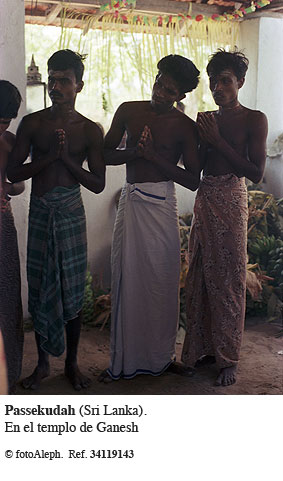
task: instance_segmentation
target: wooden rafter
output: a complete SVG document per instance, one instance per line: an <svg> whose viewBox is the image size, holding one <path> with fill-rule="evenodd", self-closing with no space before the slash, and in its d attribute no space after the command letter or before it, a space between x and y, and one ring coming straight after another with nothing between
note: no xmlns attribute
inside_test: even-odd
<svg viewBox="0 0 283 481"><path fill-rule="evenodd" d="M63 1L55 0L25 0L26 23L61 26L61 11L64 6L77 12L76 19L66 19L65 26L81 28L82 24L81 18L87 15L99 14L100 7L106 3L106 0L67 0ZM240 2L236 0L137 0L134 12L138 15L187 15L190 5L190 15L199 15L210 16L214 14L222 15L224 11L231 12L240 5L247 6L250 4L250 0L241 0ZM263 11L259 10L253 14L249 14L248 18L252 18L268 14L272 16L282 15L283 11L283 0L273 0L271 4L264 8ZM125 30L127 29L125 24Z"/></svg>

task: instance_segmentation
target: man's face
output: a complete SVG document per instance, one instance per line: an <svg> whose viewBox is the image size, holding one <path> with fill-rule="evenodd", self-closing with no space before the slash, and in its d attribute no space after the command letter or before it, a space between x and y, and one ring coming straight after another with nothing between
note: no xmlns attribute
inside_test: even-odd
<svg viewBox="0 0 283 481"><path fill-rule="evenodd" d="M232 70L228 69L223 71L219 74L215 75L212 74L209 78L210 89L212 93L214 100L216 104L223 107L228 106L234 102L238 97L238 91L244 83L244 79L238 80L236 76Z"/></svg>
<svg viewBox="0 0 283 481"><path fill-rule="evenodd" d="M48 93L53 104L59 104L74 103L77 93L80 92L83 86L83 82L77 82L74 71L70 69L65 70L48 70Z"/></svg>
<svg viewBox="0 0 283 481"><path fill-rule="evenodd" d="M176 83L171 76L167 74L159 73L156 77L155 83L154 83L152 91L151 104L156 110L167 110L171 108L175 101L179 101L185 97L180 91Z"/></svg>
<svg viewBox="0 0 283 481"><path fill-rule="evenodd" d="M8 128L11 122L11 119L1 118L0 119L0 135L2 135Z"/></svg>

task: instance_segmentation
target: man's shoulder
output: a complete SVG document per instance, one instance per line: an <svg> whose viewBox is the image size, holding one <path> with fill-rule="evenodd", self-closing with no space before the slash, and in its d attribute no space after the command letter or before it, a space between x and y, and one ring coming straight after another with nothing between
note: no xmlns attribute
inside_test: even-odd
<svg viewBox="0 0 283 481"><path fill-rule="evenodd" d="M26 125L35 124L39 122L41 120L46 118L49 111L49 109L44 109L39 111L33 112L28 114L23 117L22 122L23 123Z"/></svg>
<svg viewBox="0 0 283 481"><path fill-rule="evenodd" d="M175 109L174 115L178 123L178 127L183 130L187 131L188 129L193 130L197 129L196 128L196 123L194 120L184 113L179 111L180 110Z"/></svg>
<svg viewBox="0 0 283 481"><path fill-rule="evenodd" d="M254 119L258 121L260 119L266 119L266 115L262 112L258 110L248 109L250 108L244 107L247 112L247 116L248 115L250 119Z"/></svg>
<svg viewBox="0 0 283 481"><path fill-rule="evenodd" d="M149 106L150 102L148 101L126 101L128 102L124 102L121 104L120 105L117 110L118 110L121 112L136 112L136 110L146 109Z"/></svg>
<svg viewBox="0 0 283 481"><path fill-rule="evenodd" d="M246 113L247 123L249 127L250 131L255 131L255 129L259 129L261 128L266 130L267 128L267 119L266 115L262 112L258 110L256 110L250 109L245 107Z"/></svg>
<svg viewBox="0 0 283 481"><path fill-rule="evenodd" d="M78 115L78 120L83 123L84 132L91 136L99 137L103 137L104 133L104 130L103 125L90 119L86 117L81 114L77 113Z"/></svg>

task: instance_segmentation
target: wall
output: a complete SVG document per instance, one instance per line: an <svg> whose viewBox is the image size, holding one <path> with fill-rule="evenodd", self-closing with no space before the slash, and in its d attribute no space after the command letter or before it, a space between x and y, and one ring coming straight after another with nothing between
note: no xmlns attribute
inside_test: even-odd
<svg viewBox="0 0 283 481"><path fill-rule="evenodd" d="M269 149L279 135L283 133L283 90L282 86L283 70L283 53L282 49L283 41L283 18L265 17L255 19L247 20L241 23L241 37L240 48L242 48L250 61L248 72L246 78L246 82L240 92L239 98L244 105L250 108L260 110L266 114L268 121L268 131L267 146ZM273 194L277 197L282 197L283 193L283 155L272 158L267 157L263 186L264 190Z"/></svg>
<svg viewBox="0 0 283 481"><path fill-rule="evenodd" d="M20 108L18 118L12 121L9 131L15 132L19 121L25 113L26 82L25 71L25 55L24 32L25 19L24 0L1 0L0 54L0 78L10 81L16 85L22 95L23 101ZM26 191L20 196L11 201L18 233L22 280L22 293L24 308L24 314L27 314L26 304L27 298L27 287L25 279L26 245L25 241L27 225L26 219L26 215L28 203L29 188L28 185Z"/></svg>
<svg viewBox="0 0 283 481"><path fill-rule="evenodd" d="M267 116L269 124L268 145L272 144L279 134L283 133L283 91L282 87L283 69L283 18L276 18L263 17L255 19L242 21L240 30L241 38L239 47L244 50L250 62L245 84L241 90L239 97L241 102L247 107L263 111Z"/></svg>

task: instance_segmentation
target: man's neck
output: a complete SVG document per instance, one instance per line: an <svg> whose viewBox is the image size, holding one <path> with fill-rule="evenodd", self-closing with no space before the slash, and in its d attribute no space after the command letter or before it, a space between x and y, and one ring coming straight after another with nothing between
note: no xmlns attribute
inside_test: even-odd
<svg viewBox="0 0 283 481"><path fill-rule="evenodd" d="M173 103L171 106L163 106L159 108L158 106L154 105L153 106L151 102L150 104L151 108L154 113L158 115L167 114L171 112L172 112L173 109L174 111L174 107Z"/></svg>
<svg viewBox="0 0 283 481"><path fill-rule="evenodd" d="M54 117L59 118L68 119L72 117L76 111L75 112L74 103L73 105L69 104L61 104L63 105L57 104L53 104L51 107L51 112Z"/></svg>
<svg viewBox="0 0 283 481"><path fill-rule="evenodd" d="M219 113L223 113L240 109L242 106L238 100L239 99L235 99L235 100L228 104L224 106L219 106Z"/></svg>

